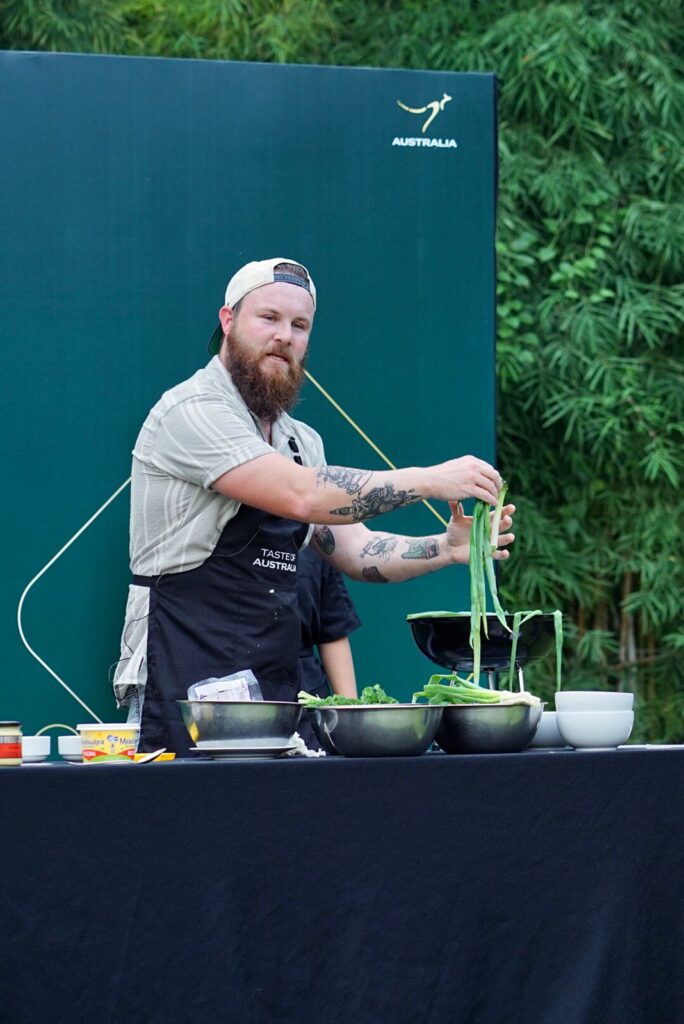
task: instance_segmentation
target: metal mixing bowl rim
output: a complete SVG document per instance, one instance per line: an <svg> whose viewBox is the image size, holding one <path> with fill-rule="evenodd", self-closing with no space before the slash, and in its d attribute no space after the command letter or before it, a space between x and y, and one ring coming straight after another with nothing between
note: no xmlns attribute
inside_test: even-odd
<svg viewBox="0 0 684 1024"><path fill-rule="evenodd" d="M432 705L445 708L486 710L513 707L528 707L533 710L545 707L548 702L540 701L540 704L531 705L525 701L505 701L507 702L483 704L481 703L463 704L447 703L448 704Z"/></svg>
<svg viewBox="0 0 684 1024"><path fill-rule="evenodd" d="M424 710L437 707L441 707L444 705L435 705L411 703L398 703L396 704L368 704L350 705L338 704L308 707L306 704L301 705L308 710L313 711L324 711L328 710L343 711L384 710L411 709L419 709Z"/></svg>
<svg viewBox="0 0 684 1024"><path fill-rule="evenodd" d="M177 699L177 704L190 705L208 705L231 706L270 706L274 705L281 706L303 707L298 702L288 701L246 701L224 700L201 700Z"/></svg>

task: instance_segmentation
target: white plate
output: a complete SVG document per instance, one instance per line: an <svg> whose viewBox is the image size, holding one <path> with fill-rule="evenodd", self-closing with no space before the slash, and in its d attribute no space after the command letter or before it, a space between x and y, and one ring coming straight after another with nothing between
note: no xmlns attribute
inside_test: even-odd
<svg viewBox="0 0 684 1024"><path fill-rule="evenodd" d="M234 747L213 747L209 748L203 747L190 747L190 751L203 754L213 759L266 759L273 758L296 748L292 743L285 746L269 747L238 748Z"/></svg>

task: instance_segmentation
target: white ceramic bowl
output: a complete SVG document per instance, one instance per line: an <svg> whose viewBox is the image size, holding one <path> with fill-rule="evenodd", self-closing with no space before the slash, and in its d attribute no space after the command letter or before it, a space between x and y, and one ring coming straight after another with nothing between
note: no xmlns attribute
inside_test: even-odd
<svg viewBox="0 0 684 1024"><path fill-rule="evenodd" d="M529 744L530 747L544 748L565 747L566 743L559 731L557 721L557 712L543 711L541 717L537 730Z"/></svg>
<svg viewBox="0 0 684 1024"><path fill-rule="evenodd" d="M67 734L58 736L57 741L59 754L64 760L78 762L82 762L82 747L80 735Z"/></svg>
<svg viewBox="0 0 684 1024"><path fill-rule="evenodd" d="M555 695L555 704L557 712L606 711L633 711L634 694L630 692L602 691L557 691Z"/></svg>
<svg viewBox="0 0 684 1024"><path fill-rule="evenodd" d="M557 713L557 721L560 734L567 743L576 748L614 748L625 742L630 736L634 721L634 712L627 710L619 711L562 711Z"/></svg>
<svg viewBox="0 0 684 1024"><path fill-rule="evenodd" d="M38 763L47 759L51 751L51 736L41 735L37 736L22 736L22 759L24 763Z"/></svg>

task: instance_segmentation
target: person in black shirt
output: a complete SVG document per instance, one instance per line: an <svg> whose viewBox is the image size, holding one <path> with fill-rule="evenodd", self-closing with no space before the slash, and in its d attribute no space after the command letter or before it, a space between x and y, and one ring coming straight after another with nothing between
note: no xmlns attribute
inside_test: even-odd
<svg viewBox="0 0 684 1024"><path fill-rule="evenodd" d="M299 655L299 681L300 689L318 696L327 696L330 692L356 698L357 691L353 658L348 637L361 623L341 574L309 547L300 552L297 577L298 597L298 609L301 625L301 647Z"/></svg>
<svg viewBox="0 0 684 1024"><path fill-rule="evenodd" d="M357 697L357 689L353 657L348 637L361 623L341 574L309 547L299 553L297 579L298 614L301 626L301 646L299 654L299 689L321 697L334 693L349 697ZM299 732L309 747L319 747L307 722L302 721Z"/></svg>

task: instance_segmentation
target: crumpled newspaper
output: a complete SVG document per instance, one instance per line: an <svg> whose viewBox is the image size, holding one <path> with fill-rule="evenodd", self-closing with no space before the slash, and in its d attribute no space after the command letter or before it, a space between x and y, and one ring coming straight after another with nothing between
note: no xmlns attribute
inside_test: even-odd
<svg viewBox="0 0 684 1024"><path fill-rule="evenodd" d="M291 741L294 746L293 749L287 751L283 756L288 756L323 757L327 756L325 750L313 750L308 747L298 732L294 732Z"/></svg>

